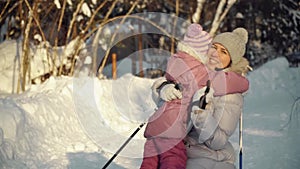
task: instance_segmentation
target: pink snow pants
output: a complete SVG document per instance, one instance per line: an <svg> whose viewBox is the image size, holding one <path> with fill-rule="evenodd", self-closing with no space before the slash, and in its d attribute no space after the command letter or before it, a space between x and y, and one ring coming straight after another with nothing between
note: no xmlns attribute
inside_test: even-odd
<svg viewBox="0 0 300 169"><path fill-rule="evenodd" d="M150 138L152 139L147 139L147 140L144 147L144 155L142 163L140 169L186 169L187 156L186 152L186 148L182 140L165 138Z"/></svg>

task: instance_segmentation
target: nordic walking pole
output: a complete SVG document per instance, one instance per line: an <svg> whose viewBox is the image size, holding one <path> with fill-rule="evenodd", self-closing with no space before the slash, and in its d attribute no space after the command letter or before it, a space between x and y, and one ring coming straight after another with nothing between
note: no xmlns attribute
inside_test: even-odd
<svg viewBox="0 0 300 169"><path fill-rule="evenodd" d="M239 169L242 169L242 155L243 151L242 153L243 147L242 142L243 144L242 137L242 128L243 130L242 126L243 128L242 123L243 119L242 117L242 113L241 113L239 121Z"/></svg>
<svg viewBox="0 0 300 169"><path fill-rule="evenodd" d="M125 142L109 160L110 161L105 162L107 163L102 167L102 169L106 169L114 159L122 150L129 142L138 132L145 124L145 122L141 124L140 125L131 135Z"/></svg>

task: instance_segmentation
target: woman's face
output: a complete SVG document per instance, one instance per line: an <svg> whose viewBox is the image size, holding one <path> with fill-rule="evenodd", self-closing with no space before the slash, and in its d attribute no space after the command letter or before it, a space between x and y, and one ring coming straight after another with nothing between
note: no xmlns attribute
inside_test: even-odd
<svg viewBox="0 0 300 169"><path fill-rule="evenodd" d="M225 68L230 64L230 57L229 53L226 49L226 48L221 45L222 44L214 43L210 48L208 51L208 58L207 67L212 70L215 70L216 68L220 69Z"/></svg>

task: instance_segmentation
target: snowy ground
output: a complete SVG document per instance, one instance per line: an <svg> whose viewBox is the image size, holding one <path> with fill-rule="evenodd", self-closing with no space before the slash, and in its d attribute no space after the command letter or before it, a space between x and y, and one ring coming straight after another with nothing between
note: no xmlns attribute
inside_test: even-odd
<svg viewBox="0 0 300 169"><path fill-rule="evenodd" d="M19 95L0 94L0 168L33 169L63 169L67 168L78 169L85 169L101 168L140 124L145 121L154 109L154 104L151 99L151 85L154 80L135 77L129 73L116 80L101 80L84 77L80 78L61 77L56 79L52 78L42 85L34 86L28 91ZM295 102L296 98L299 98L300 68L289 68L287 61L283 58L279 58L266 64L260 68L250 73L248 77L250 81L250 89L245 98L244 119L243 165L245 169L294 169L300 166L300 149L298 145L300 141L299 122L299 100ZM141 162L144 140L143 135L143 128L113 162L108 168L115 169L132 168L138 168ZM231 139L238 152L238 135L237 131Z"/></svg>

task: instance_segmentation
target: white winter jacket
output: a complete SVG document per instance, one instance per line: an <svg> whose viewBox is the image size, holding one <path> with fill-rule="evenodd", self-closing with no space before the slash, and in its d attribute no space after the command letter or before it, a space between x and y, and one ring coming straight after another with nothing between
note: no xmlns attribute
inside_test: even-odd
<svg viewBox="0 0 300 169"><path fill-rule="evenodd" d="M211 108L199 114L191 114L191 121L189 125L190 129L193 125L194 126L188 135L186 139L187 145L187 152L189 160L197 160L201 162L202 168L208 168L212 161L214 161L217 163L230 163L234 169L233 165L235 161L235 153L233 147L229 141L229 137L233 134L237 126L243 107L243 95L238 93L236 94L230 94L218 97L212 97L208 99L212 102ZM194 96L193 100L197 100L200 98L201 92L203 93L204 89L200 89ZM187 168L191 168L196 169L201 167L197 166L190 166L188 161ZM193 163L189 163L195 165L197 165Z"/></svg>

